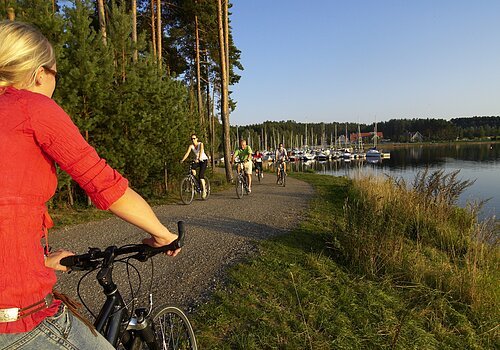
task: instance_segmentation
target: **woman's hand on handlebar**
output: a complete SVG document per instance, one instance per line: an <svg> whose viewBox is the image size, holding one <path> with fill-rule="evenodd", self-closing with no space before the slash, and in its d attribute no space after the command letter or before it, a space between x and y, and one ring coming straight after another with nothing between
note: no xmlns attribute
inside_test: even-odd
<svg viewBox="0 0 500 350"><path fill-rule="evenodd" d="M167 245L173 242L173 240L168 240L157 237L150 237L142 240L142 243L157 248ZM166 254L173 257L177 255L181 250L181 248L179 248L174 251L170 250L166 252Z"/></svg>
<svg viewBox="0 0 500 350"><path fill-rule="evenodd" d="M60 264L61 259L66 258L64 257L75 255L73 252L62 250L57 250L59 251L52 252L46 257L45 262L45 266L52 269L65 272L69 270L67 267Z"/></svg>

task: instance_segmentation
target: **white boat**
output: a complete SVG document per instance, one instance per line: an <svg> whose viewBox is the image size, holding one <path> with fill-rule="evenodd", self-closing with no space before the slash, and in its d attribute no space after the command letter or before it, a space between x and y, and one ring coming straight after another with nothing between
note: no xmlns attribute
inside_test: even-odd
<svg viewBox="0 0 500 350"><path fill-rule="evenodd" d="M274 161L274 157L275 157L273 152L264 152L263 155L263 160L265 161L269 161L273 162Z"/></svg>
<svg viewBox="0 0 500 350"><path fill-rule="evenodd" d="M349 161L353 158L352 149L348 148L340 149L341 157L344 161Z"/></svg>
<svg viewBox="0 0 500 350"><path fill-rule="evenodd" d="M290 161L295 161L302 160L303 154L303 152L299 150L293 150L290 155L289 157Z"/></svg>
<svg viewBox="0 0 500 350"><path fill-rule="evenodd" d="M340 150L332 150L330 153L331 158L334 159L339 159L341 157L341 153Z"/></svg>
<svg viewBox="0 0 500 350"><path fill-rule="evenodd" d="M305 151L303 154L303 159L306 161L310 161L315 159L315 155L308 151Z"/></svg>
<svg viewBox="0 0 500 350"><path fill-rule="evenodd" d="M376 157L379 158L381 157L381 152L375 147L371 148L366 152L366 157L368 158L372 158Z"/></svg>
<svg viewBox="0 0 500 350"><path fill-rule="evenodd" d="M326 161L328 160L328 156L322 151L317 151L315 155L315 159L318 161Z"/></svg>
<svg viewBox="0 0 500 350"><path fill-rule="evenodd" d="M368 163L373 164L381 163L382 161L383 160L379 157L367 157L366 159Z"/></svg>

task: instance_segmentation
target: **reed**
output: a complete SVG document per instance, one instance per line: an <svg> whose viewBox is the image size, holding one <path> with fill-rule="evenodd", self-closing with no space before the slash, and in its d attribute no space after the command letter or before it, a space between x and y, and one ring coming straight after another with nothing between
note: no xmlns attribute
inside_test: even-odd
<svg viewBox="0 0 500 350"><path fill-rule="evenodd" d="M366 177L354 179L344 206L343 220L338 221L330 239L330 246L340 261L352 270L371 277L389 279L402 288L413 288L416 305L427 305L421 311L434 315L429 319L445 314L442 310L442 305L448 305L448 311L460 308L467 309L480 319L480 327L494 327L498 322L500 274L499 264L498 225L494 218L482 222L477 219L477 213L482 203L471 204L464 208L457 207L456 202L460 194L474 182L458 180L458 172L446 173L442 170L431 172L427 170L419 173L411 184L401 179L374 177ZM441 303L439 307L430 302L428 296L433 294L440 296Z"/></svg>

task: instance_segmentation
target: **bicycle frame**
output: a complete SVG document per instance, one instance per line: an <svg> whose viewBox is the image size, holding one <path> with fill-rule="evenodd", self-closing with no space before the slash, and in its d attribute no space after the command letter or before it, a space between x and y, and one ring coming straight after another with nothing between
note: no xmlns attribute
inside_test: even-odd
<svg viewBox="0 0 500 350"><path fill-rule="evenodd" d="M135 315L131 317L116 284L114 283L112 275L112 267L105 267L98 272L97 277L98 282L102 286L106 299L94 324L95 328L99 332L116 348L120 339L126 350L133 350L140 349L141 342L145 342L150 350L159 350L156 340L156 334L153 328L153 324L146 309L138 307L135 311Z"/></svg>
<svg viewBox="0 0 500 350"><path fill-rule="evenodd" d="M110 246L103 251L98 248L89 248L88 253L68 256L60 260L60 264L76 271L91 271L98 270L96 278L101 286L106 299L94 323L95 328L115 347L120 344L127 350L142 350L145 343L150 350L160 350L163 346L165 333L162 331L161 337L156 333L154 320L151 315L152 307L152 300L150 296L150 308L137 308L129 310L113 279L113 267L115 262L134 259L143 263L156 255L170 250L175 251L183 246L185 231L183 221L178 221L178 238L166 246L156 248L143 244L126 245L122 247ZM193 331L186 316L179 310L186 320L189 325L188 341L192 344L196 345ZM124 259L116 260L117 256L128 256Z"/></svg>
<svg viewBox="0 0 500 350"><path fill-rule="evenodd" d="M193 175L192 171L195 170L193 166L193 163L191 163L189 167L189 169L188 173L186 177L189 177L194 185L195 186L195 190L197 193L201 193L202 189L201 184L198 178L194 175ZM206 180L206 177L205 178Z"/></svg>
<svg viewBox="0 0 500 350"><path fill-rule="evenodd" d="M193 174L189 174L191 175L188 175L191 180L191 181L195 187L195 191L199 193L200 191L201 193L201 189L199 181Z"/></svg>
<svg viewBox="0 0 500 350"><path fill-rule="evenodd" d="M239 177L241 177L243 183L246 190L248 189L248 184L247 175L245 172L244 168L243 163L239 163L237 168L238 176Z"/></svg>

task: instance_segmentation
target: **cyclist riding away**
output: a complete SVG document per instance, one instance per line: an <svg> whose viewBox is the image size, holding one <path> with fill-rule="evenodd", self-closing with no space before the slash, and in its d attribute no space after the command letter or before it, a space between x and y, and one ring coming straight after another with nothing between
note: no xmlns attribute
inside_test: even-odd
<svg viewBox="0 0 500 350"><path fill-rule="evenodd" d="M252 152L251 147L247 145L246 140L242 139L240 141L240 145L239 149L235 150L231 160L231 165L233 164L236 157L239 157L241 163L238 166L238 172L240 169L242 166L244 171L247 177L248 183L248 192L251 193L252 177L251 178L252 172L252 162L251 160L252 156Z"/></svg>
<svg viewBox="0 0 500 350"><path fill-rule="evenodd" d="M278 148L275 152L275 158L276 170L277 180L278 182L279 174L279 165L282 164L285 173L286 175L286 160L288 159L287 150L284 148L282 143L280 143Z"/></svg>
<svg viewBox="0 0 500 350"><path fill-rule="evenodd" d="M56 163L73 178L88 195L99 209L108 210L124 220L137 226L150 234L143 242L155 247L167 245L177 238L160 222L144 199L128 187L128 181L108 165L85 140L68 115L51 98L56 85L57 68L54 49L47 39L35 28L22 22L0 21L0 245L0 349L114 349L102 335L93 333L52 291L56 281L55 270L65 271L66 267L60 264L61 259L74 254L63 250L49 253L47 231L53 224L47 210L46 203L54 194L57 187ZM40 240L45 235L45 255ZM167 252L175 256L179 250Z"/></svg>
<svg viewBox="0 0 500 350"><path fill-rule="evenodd" d="M256 172L256 176L259 176L260 173L260 177L263 178L262 155L262 154L258 149L253 156L253 161L255 165Z"/></svg>
<svg viewBox="0 0 500 350"><path fill-rule="evenodd" d="M204 144L198 140L196 134L192 134L191 137L192 144L188 146L188 148L184 156L181 161L182 164L189 155L191 151L194 153L195 157L193 169L199 168L199 176L198 180L202 191L202 198L205 199L207 195L206 184L204 176L208 163L208 157L204 150Z"/></svg>

